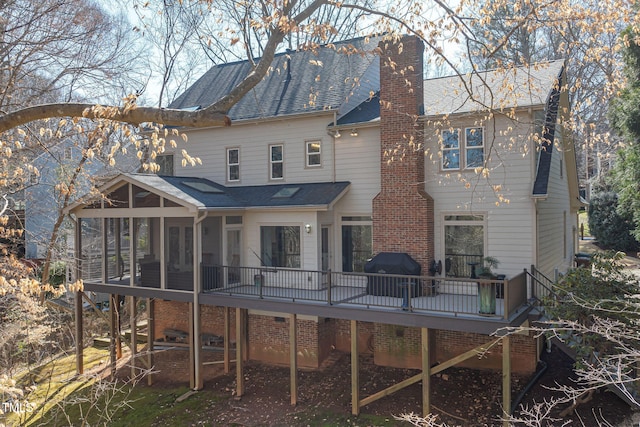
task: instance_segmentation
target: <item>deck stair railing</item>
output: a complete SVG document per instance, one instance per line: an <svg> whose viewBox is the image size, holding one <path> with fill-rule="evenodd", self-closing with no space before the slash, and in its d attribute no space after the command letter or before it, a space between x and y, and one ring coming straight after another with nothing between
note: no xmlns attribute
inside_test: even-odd
<svg viewBox="0 0 640 427"><path fill-rule="evenodd" d="M531 265L531 270L524 270L530 280L531 286L531 298L530 302L533 306L538 308L542 312L544 312L544 306L543 301L550 296L552 301L557 301L557 295L554 290L555 282L541 272L533 265Z"/></svg>
<svg viewBox="0 0 640 427"><path fill-rule="evenodd" d="M545 304L557 304L559 300L559 296L554 290L556 283L547 277L532 265L530 271L524 270L531 282L532 296L530 303L539 310L541 324L546 324L548 328L552 327L553 319L550 319L545 310ZM639 406L640 398L638 375L637 369L621 369L618 365L611 368L611 378L621 378L620 382L614 381L606 385L607 389L617 395L624 401L631 406L635 408ZM577 352L576 348L580 346L582 341L580 336L570 331L562 331L559 333L549 333L548 338L553 345L562 351L574 360L577 360ZM589 362L597 365L597 354L593 353L587 358Z"/></svg>

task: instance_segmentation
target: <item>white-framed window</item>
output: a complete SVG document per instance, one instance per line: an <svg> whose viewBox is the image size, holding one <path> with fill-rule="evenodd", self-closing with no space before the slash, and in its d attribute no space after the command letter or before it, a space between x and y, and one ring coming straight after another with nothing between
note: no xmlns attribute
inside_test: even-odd
<svg viewBox="0 0 640 427"><path fill-rule="evenodd" d="M486 225L485 216L481 214L450 214L444 216L444 244L445 271L447 276L458 277L471 277L473 270L481 267L486 253L485 249L486 235Z"/></svg>
<svg viewBox="0 0 640 427"><path fill-rule="evenodd" d="M158 164L159 168L157 175L170 176L174 176L174 154L161 154L156 156L155 162Z"/></svg>
<svg viewBox="0 0 640 427"><path fill-rule="evenodd" d="M270 161L270 179L274 180L278 180L283 179L284 164L284 160L283 151L284 149L282 144L269 145Z"/></svg>
<svg viewBox="0 0 640 427"><path fill-rule="evenodd" d="M442 170L460 169L460 160L459 129L446 129L441 132L442 144Z"/></svg>
<svg viewBox="0 0 640 427"><path fill-rule="evenodd" d="M466 168L474 168L483 166L484 162L484 132L482 127L471 127L465 129L465 145L466 149L465 154Z"/></svg>
<svg viewBox="0 0 640 427"><path fill-rule="evenodd" d="M235 182L240 180L240 148L227 148L227 153L226 157L227 163L227 182Z"/></svg>
<svg viewBox="0 0 640 427"><path fill-rule="evenodd" d="M446 129L441 131L442 157L442 170L449 170L470 169L480 167L484 164L484 129L481 127L467 127L462 133L461 129Z"/></svg>
<svg viewBox="0 0 640 427"><path fill-rule="evenodd" d="M316 140L314 141L306 141L305 145L306 147L306 167L321 167L321 140Z"/></svg>
<svg viewBox="0 0 640 427"><path fill-rule="evenodd" d="M372 236L372 218L369 216L342 216L341 219L342 224L341 228L342 272L364 272L364 267L368 259L372 257L373 253Z"/></svg>
<svg viewBox="0 0 640 427"><path fill-rule="evenodd" d="M301 226L260 226L261 252L261 265L274 267L297 268L301 268Z"/></svg>
<svg viewBox="0 0 640 427"><path fill-rule="evenodd" d="M63 156L64 160L70 160L72 157L72 148L68 146L64 148L64 151Z"/></svg>

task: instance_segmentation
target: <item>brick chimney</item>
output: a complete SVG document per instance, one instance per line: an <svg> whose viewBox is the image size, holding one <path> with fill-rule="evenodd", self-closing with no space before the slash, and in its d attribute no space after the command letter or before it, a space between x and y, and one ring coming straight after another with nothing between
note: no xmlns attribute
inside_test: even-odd
<svg viewBox="0 0 640 427"><path fill-rule="evenodd" d="M373 199L373 254L381 252L406 252L422 265L422 274L428 274L430 262L434 259L434 201L425 191L425 169L423 125L418 119L424 110L423 77L423 42L414 36L404 36L399 41L380 41L380 130L381 152L380 158L381 192Z"/></svg>

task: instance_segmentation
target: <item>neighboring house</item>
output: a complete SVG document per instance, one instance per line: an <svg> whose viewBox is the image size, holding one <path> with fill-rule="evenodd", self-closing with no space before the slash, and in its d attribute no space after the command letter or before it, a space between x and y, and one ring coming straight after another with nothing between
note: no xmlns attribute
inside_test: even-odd
<svg viewBox="0 0 640 427"><path fill-rule="evenodd" d="M45 258L50 242L54 225L63 212L64 186L68 184L80 162L85 148L75 138L66 138L41 153L31 163L37 171L31 174L24 190L25 220L24 228L25 232L26 258L35 259ZM98 183L116 175L122 171L135 171L138 163L133 156L117 155L116 167L111 167L99 155L87 159L74 185L75 193L72 197L72 201L85 194ZM74 234L72 221L65 219L61 226L59 237L53 247L55 260L65 259L74 250Z"/></svg>
<svg viewBox="0 0 640 427"><path fill-rule="evenodd" d="M45 258L47 249L50 243L53 227L61 213L61 190L58 185L68 180L82 155L81 148L76 145L72 139L64 139L36 157L32 163L37 172L31 173L25 187L25 224L26 258L35 259ZM67 255L67 242L73 242L73 227L70 221L66 219L61 228L60 238L54 247L57 252L54 258L59 260ZM86 166L88 173L81 176L79 186L80 190L79 194L88 193L90 184L88 177L104 166L101 162L91 161Z"/></svg>
<svg viewBox="0 0 640 427"><path fill-rule="evenodd" d="M0 255L5 255L9 254L14 255L18 258L24 258L25 252L25 241L23 232L25 219L24 208L24 192L21 190L8 192L0 197L0 217L6 217L6 222L1 222L0 227L2 231L0 234Z"/></svg>
<svg viewBox="0 0 640 427"><path fill-rule="evenodd" d="M184 167L174 161L174 176L127 174L115 178L101 189L112 201L73 205L69 211L78 220L80 269L87 290L150 298L151 333L156 340L186 339L192 356L182 364L154 362L161 376L189 378L193 387L200 388L208 369L203 365L205 337L222 336L229 342L229 307L236 308L235 328L239 373L243 358L318 368L333 348L356 353L370 351L378 365L423 368L423 390L429 395L428 375L462 361L465 366L502 369L507 391L511 372L533 373L541 349L539 339L525 333L504 338L481 360L476 354L496 338L488 335L503 327L518 327L528 322L539 287L527 272L532 266L548 277L571 267L576 246L578 193L574 153L570 136L560 123L568 111L564 64L556 61L536 68L427 80L422 77L423 45L413 37L404 37L399 45L379 39L358 39L308 52L290 52L276 56L272 72L230 111L232 127L181 130L188 134L188 154L202 158L202 166ZM247 61L215 66L172 104L173 108L189 109L206 106L231 89L250 69ZM469 278L488 255L499 259L498 279ZM354 381L353 413L360 409L356 374ZM487 174L476 173L487 158ZM555 144L538 143L543 136ZM509 391L502 401L509 408ZM392 279L386 273L404 273Z"/></svg>

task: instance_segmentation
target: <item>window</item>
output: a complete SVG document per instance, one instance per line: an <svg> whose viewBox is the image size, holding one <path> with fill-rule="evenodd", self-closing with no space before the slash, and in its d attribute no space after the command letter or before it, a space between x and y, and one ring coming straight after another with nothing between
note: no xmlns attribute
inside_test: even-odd
<svg viewBox="0 0 640 427"><path fill-rule="evenodd" d="M466 128L463 135L464 139L461 141L461 131L457 129L442 130L442 169L447 170L482 167L484 160L484 135L483 128L479 127Z"/></svg>
<svg viewBox="0 0 640 427"><path fill-rule="evenodd" d="M460 169L460 160L459 137L459 130L442 130L442 169Z"/></svg>
<svg viewBox="0 0 640 427"><path fill-rule="evenodd" d="M364 272L364 266L368 259L372 258L372 222L371 217L365 216L342 216L342 272Z"/></svg>
<svg viewBox="0 0 640 427"><path fill-rule="evenodd" d="M300 253L300 227L294 226L260 226L261 244L261 262L263 266L294 268L300 268L301 264Z"/></svg>
<svg viewBox="0 0 640 427"><path fill-rule="evenodd" d="M485 253L485 224L483 215L446 215L444 222L445 258L445 270L447 276L458 277L471 277L473 269L482 264Z"/></svg>
<svg viewBox="0 0 640 427"><path fill-rule="evenodd" d="M232 182L240 180L240 167L239 148L228 148L227 151L227 181Z"/></svg>
<svg viewBox="0 0 640 427"><path fill-rule="evenodd" d="M63 157L64 155L64 160L70 160L72 157L72 148L70 147L65 147Z"/></svg>
<svg viewBox="0 0 640 427"><path fill-rule="evenodd" d="M483 128L466 128L465 131L466 153L466 168L474 168L483 166L484 160L484 141Z"/></svg>
<svg viewBox="0 0 640 427"><path fill-rule="evenodd" d="M321 141L307 141L306 144L306 167L317 167L321 166Z"/></svg>
<svg viewBox="0 0 640 427"><path fill-rule="evenodd" d="M174 176L174 158L173 154L166 154L164 155L157 155L155 162L159 165L159 169L157 173L158 175L169 176Z"/></svg>
<svg viewBox="0 0 640 427"><path fill-rule="evenodd" d="M283 179L283 145L279 144L280 145L271 145L269 149L270 151L270 179Z"/></svg>
<svg viewBox="0 0 640 427"><path fill-rule="evenodd" d="M166 218L165 229L165 251L167 258L167 268L169 272L189 271L193 271L193 264L194 260L193 253L193 245L194 239L193 228L189 221L177 218ZM175 280L175 277L172 277L168 280Z"/></svg>
<svg viewBox="0 0 640 427"><path fill-rule="evenodd" d="M241 216L226 216L225 219L225 223L228 225L241 225L243 222L243 217Z"/></svg>

